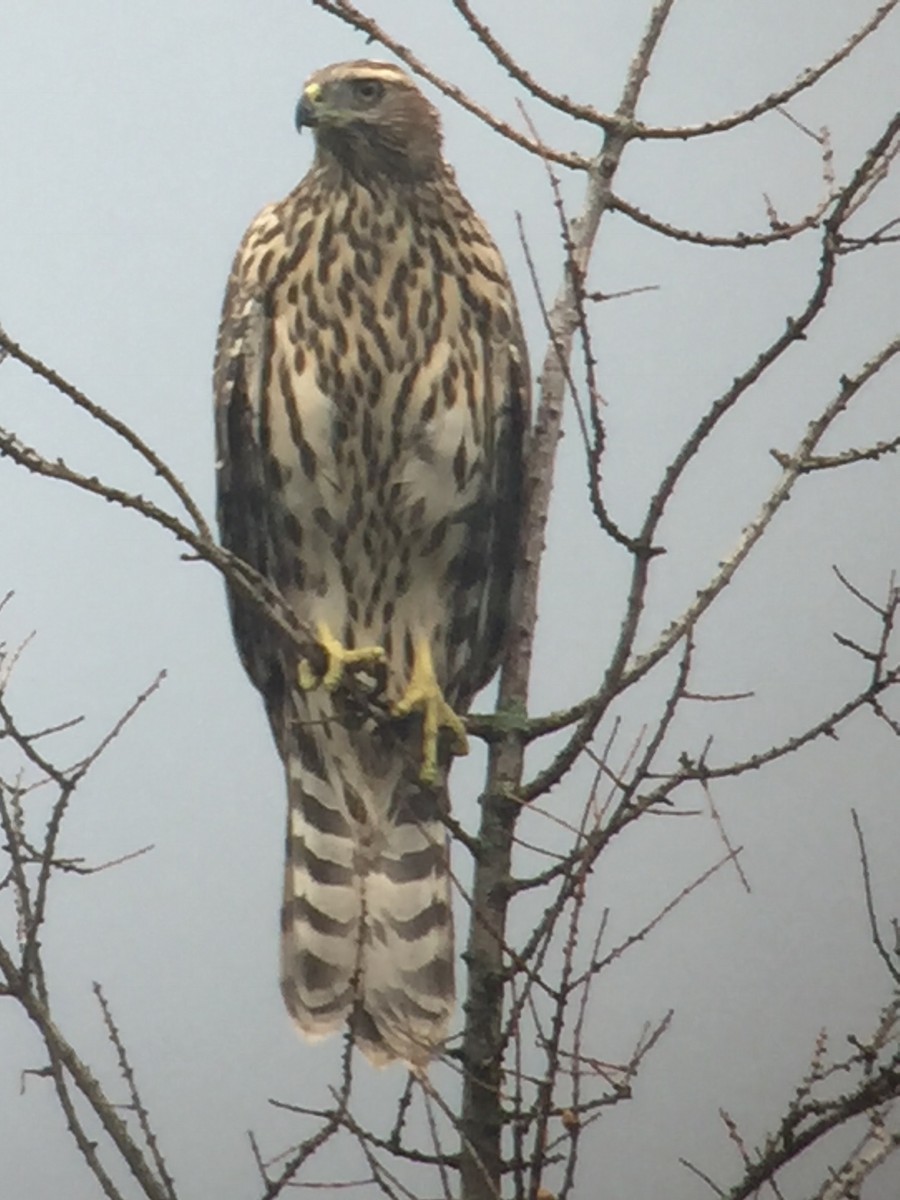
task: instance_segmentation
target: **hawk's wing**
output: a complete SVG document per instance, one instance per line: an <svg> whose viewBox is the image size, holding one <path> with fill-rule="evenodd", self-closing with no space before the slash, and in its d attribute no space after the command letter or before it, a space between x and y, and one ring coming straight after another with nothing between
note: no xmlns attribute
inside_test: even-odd
<svg viewBox="0 0 900 1200"><path fill-rule="evenodd" d="M516 570L519 560L520 536L525 494L524 465L524 441L530 418L530 378L527 348L517 314L513 312L514 331L508 350L504 378L499 381L500 399L495 411L494 444L489 456L490 476L488 489L493 501L486 560L490 566L488 584L485 593L484 645L473 656L473 665L477 672L473 679L473 693L486 684L496 671L505 647L510 620L515 611Z"/></svg>
<svg viewBox="0 0 900 1200"><path fill-rule="evenodd" d="M262 425L264 366L272 325L266 311L266 296L249 293L243 282L242 266L248 249L262 230L270 230L277 219L274 206L268 207L251 224L235 258L226 291L215 354L214 385L218 520L224 546L266 578L272 578L272 545ZM279 749L283 745L276 717L284 703L284 680L276 633L233 586L228 591L236 642L244 666L256 687L262 692Z"/></svg>
<svg viewBox="0 0 900 1200"><path fill-rule="evenodd" d="M530 375L527 349L512 294L507 285L493 305L487 306L482 333L486 344L495 348L486 361L484 447L485 474L481 494L470 516L464 551L457 568L464 598L474 576L481 584L477 612L473 613L461 598L449 634L449 643L458 647L448 693L461 712L467 710L475 694L491 679L499 666L511 620L516 609L516 575L525 492L524 445L530 418Z"/></svg>
<svg viewBox="0 0 900 1200"><path fill-rule="evenodd" d="M319 1038L344 1022L354 1002L360 950L361 885L354 866L355 838L348 820L342 767L318 740L315 729L329 727L335 715L331 696L322 689L305 698L296 684L297 655L294 646L286 646L268 621L233 586L228 591L235 637L243 664L261 694L287 778L288 798L287 854L282 925L282 989L287 1007L307 1035ZM254 252L280 232L278 214L273 205L252 223L237 254L226 291L215 359L214 384L219 524L224 545L267 579L278 583L284 535L277 525L282 516L276 461L268 444L270 407L274 402L269 370L275 335L272 313L274 279L266 282ZM292 588L289 600L297 604L300 598ZM344 746L343 731L336 727L335 734Z"/></svg>

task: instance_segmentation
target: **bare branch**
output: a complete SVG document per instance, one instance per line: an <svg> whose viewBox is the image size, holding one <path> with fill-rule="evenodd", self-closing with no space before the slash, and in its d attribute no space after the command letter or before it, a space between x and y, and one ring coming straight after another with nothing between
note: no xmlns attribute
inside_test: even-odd
<svg viewBox="0 0 900 1200"><path fill-rule="evenodd" d="M900 985L900 968L888 952L880 935L872 891L868 857L864 838L857 811L851 808L851 815L858 843L862 871L867 914L873 943L894 982Z"/></svg>
<svg viewBox="0 0 900 1200"><path fill-rule="evenodd" d="M161 1185L168 1200L177 1200L174 1182L168 1171L151 1124L148 1112L139 1092L133 1070L124 1044L101 986L95 982L93 986L94 993L101 1008L104 1024L111 1042L117 1053L120 1071L127 1085L130 1098L130 1106L136 1114L142 1134L148 1148Z"/></svg>
<svg viewBox="0 0 900 1200"><path fill-rule="evenodd" d="M182 505L195 526L199 536L207 541L212 541L212 534L205 520L184 485L162 459L127 425L104 408L90 400L85 394L38 358L30 354L0 328L0 350L23 365L61 394L71 400L75 406L86 412L92 420L109 429L134 450L170 488Z"/></svg>

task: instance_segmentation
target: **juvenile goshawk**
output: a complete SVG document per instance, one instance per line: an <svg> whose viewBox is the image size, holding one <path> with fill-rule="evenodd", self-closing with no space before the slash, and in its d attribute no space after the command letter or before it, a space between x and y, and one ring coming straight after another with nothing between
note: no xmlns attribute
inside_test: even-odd
<svg viewBox="0 0 900 1200"><path fill-rule="evenodd" d="M435 109L401 69L385 62L355 61L321 69L305 85L295 119L316 134L315 163L295 190L254 219L236 255L225 298L215 366L219 519L224 544L274 584L316 641L308 659L233 588L229 598L242 663L262 696L287 779L288 809L281 985L287 1008L304 1034L317 1039L350 1020L355 1039L372 1061L425 1065L445 1038L454 1003L453 937L447 839L442 820L450 755L467 749L461 715L497 667L508 622L518 540L529 373L516 304L501 256L442 158L440 123ZM363 682L382 699L381 717L357 695Z"/></svg>

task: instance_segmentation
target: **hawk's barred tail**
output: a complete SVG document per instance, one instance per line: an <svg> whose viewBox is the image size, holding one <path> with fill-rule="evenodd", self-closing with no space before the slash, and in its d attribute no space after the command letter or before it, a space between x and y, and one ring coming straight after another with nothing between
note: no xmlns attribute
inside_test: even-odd
<svg viewBox="0 0 900 1200"><path fill-rule="evenodd" d="M415 756L392 754L378 765L366 730L349 731L328 720L331 698L319 693L307 699L318 720L297 733L294 747L286 755L289 799L282 937L281 987L288 1010L303 1033L312 1040L328 1035L350 1017L359 1048L378 1066L399 1058L413 1065L425 1065L444 1041L454 1006L453 941L447 838L438 813L444 794L419 783ZM410 760L398 770L398 757Z"/></svg>
<svg viewBox="0 0 900 1200"><path fill-rule="evenodd" d="M298 735L295 750L285 756L288 791L288 817L281 947L281 990L288 1010L305 1036L315 1041L339 1028L353 1008L359 971L361 887L356 869L353 832L342 808L343 797L336 793L315 734Z"/></svg>
<svg viewBox="0 0 900 1200"><path fill-rule="evenodd" d="M413 1065L427 1065L446 1038L455 1003L453 933L447 836L437 810L445 800L436 790L424 787L416 778L403 777L396 788L386 820L381 849L364 876L361 992L365 1016L355 1024L358 1044L374 1064L398 1057Z"/></svg>

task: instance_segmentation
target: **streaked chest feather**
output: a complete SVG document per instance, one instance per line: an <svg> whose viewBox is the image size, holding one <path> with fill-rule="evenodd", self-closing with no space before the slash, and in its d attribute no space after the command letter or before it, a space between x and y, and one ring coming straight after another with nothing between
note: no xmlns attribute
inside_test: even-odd
<svg viewBox="0 0 900 1200"><path fill-rule="evenodd" d="M467 242L449 236L438 220L415 220L389 204L379 211L369 194L360 189L336 195L319 210L270 210L259 223L260 235L245 257L243 279L265 364L257 383L262 447L279 462L286 501L302 511L322 506L334 521L352 526L370 512L405 527L412 517L421 528L445 520L474 503L483 485L484 450L497 388L508 367L503 331L509 329L507 288L489 260L494 251L474 227Z"/></svg>

